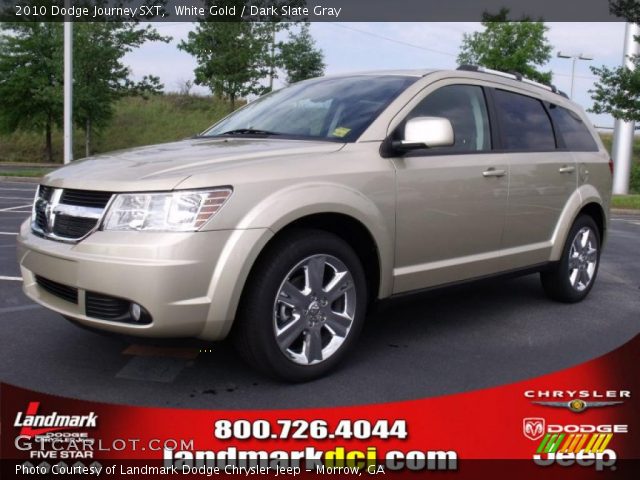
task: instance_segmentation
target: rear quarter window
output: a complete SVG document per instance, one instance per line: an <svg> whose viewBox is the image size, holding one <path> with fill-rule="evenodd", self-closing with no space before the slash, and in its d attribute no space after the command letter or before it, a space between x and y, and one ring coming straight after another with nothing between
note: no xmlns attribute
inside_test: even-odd
<svg viewBox="0 0 640 480"><path fill-rule="evenodd" d="M574 151L598 151L598 146L587 127L579 116L575 113L569 110L551 103L549 110L559 135L562 139L566 149Z"/></svg>

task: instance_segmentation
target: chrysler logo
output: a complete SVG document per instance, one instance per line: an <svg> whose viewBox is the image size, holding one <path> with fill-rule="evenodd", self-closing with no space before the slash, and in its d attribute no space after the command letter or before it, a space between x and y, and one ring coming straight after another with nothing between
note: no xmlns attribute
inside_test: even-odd
<svg viewBox="0 0 640 480"><path fill-rule="evenodd" d="M580 399L574 399L570 401L535 401L531 403L543 406L550 407L568 408L570 410L575 413L580 413L588 408L595 407L608 407L622 404L622 401L587 401Z"/></svg>

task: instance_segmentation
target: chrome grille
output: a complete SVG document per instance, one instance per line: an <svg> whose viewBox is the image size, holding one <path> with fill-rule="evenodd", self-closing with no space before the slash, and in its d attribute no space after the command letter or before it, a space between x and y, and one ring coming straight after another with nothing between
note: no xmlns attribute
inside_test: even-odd
<svg viewBox="0 0 640 480"><path fill-rule="evenodd" d="M84 238L98 227L104 213L113 194L109 192L76 190L72 189L61 189L40 185L38 191L33 208L32 229L36 234L59 241L76 242Z"/></svg>
<svg viewBox="0 0 640 480"><path fill-rule="evenodd" d="M47 186L40 185L42 186L39 186L39 196L47 200L50 200L54 188Z"/></svg>
<svg viewBox="0 0 640 480"><path fill-rule="evenodd" d="M97 225L97 220L90 218L75 217L67 215L57 215L53 229L53 233L58 236L70 238L78 238L82 237L92 230Z"/></svg>
<svg viewBox="0 0 640 480"><path fill-rule="evenodd" d="M35 223L38 228L44 231L47 227L47 222L45 213L42 208L41 210L36 208L35 215Z"/></svg>
<svg viewBox="0 0 640 480"><path fill-rule="evenodd" d="M62 204L79 206L84 207L105 208L109 201L112 195L110 192L88 191L68 189L65 189L62 194L61 199Z"/></svg>

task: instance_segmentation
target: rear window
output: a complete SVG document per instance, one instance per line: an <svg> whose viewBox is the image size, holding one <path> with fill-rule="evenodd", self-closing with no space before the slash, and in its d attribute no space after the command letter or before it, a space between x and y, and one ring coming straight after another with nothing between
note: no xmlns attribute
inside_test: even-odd
<svg viewBox="0 0 640 480"><path fill-rule="evenodd" d="M547 151L556 149L555 137L550 119L541 102L534 98L502 90L495 90L495 102L500 122L503 146L506 150L525 151Z"/></svg>
<svg viewBox="0 0 640 480"><path fill-rule="evenodd" d="M559 106L551 104L549 111L559 133L563 140L565 146L568 150L577 151L598 151L598 146L587 127L579 116L573 112L569 110Z"/></svg>

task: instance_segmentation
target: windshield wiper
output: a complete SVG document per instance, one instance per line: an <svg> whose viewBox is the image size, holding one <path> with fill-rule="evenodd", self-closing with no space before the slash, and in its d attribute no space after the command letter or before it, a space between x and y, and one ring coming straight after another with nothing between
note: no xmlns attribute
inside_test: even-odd
<svg viewBox="0 0 640 480"><path fill-rule="evenodd" d="M268 131L264 130L247 128L242 129L236 129L224 132L220 135L270 135L268 136L275 135L282 135L277 132Z"/></svg>

